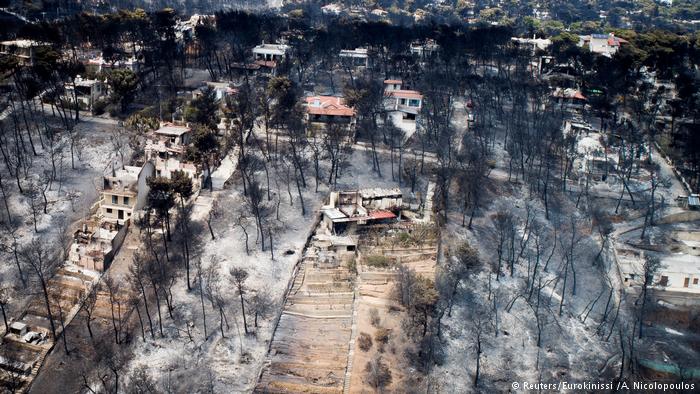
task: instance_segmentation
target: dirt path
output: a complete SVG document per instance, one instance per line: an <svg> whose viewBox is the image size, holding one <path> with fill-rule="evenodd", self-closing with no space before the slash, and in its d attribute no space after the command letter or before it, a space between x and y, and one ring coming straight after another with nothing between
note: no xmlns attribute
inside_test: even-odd
<svg viewBox="0 0 700 394"><path fill-rule="evenodd" d="M286 300L264 369L255 391L260 393L289 392L342 393L347 362L348 342L350 338L352 321L353 287L350 271L337 261L327 262L319 258L313 244L306 249L304 258Z"/></svg>

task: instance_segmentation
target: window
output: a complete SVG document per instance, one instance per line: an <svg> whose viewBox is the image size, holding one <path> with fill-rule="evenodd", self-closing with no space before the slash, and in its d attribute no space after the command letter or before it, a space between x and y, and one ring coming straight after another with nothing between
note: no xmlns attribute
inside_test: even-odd
<svg viewBox="0 0 700 394"><path fill-rule="evenodd" d="M659 285L664 286L668 286L668 276L661 276L659 283Z"/></svg>
<svg viewBox="0 0 700 394"><path fill-rule="evenodd" d="M111 214L112 213L112 209L111 208L107 208L106 211L107 213Z"/></svg>
<svg viewBox="0 0 700 394"><path fill-rule="evenodd" d="M114 195L112 195L112 204L118 204L118 196Z"/></svg>
<svg viewBox="0 0 700 394"><path fill-rule="evenodd" d="M693 280L693 284L696 285L697 285L699 280L697 279L699 278L694 278Z"/></svg>
<svg viewBox="0 0 700 394"><path fill-rule="evenodd" d="M409 102L409 106L414 107L419 107L420 105L420 101L416 99L411 99Z"/></svg>
<svg viewBox="0 0 700 394"><path fill-rule="evenodd" d="M128 197L123 197L123 204L125 205L129 205L129 202L130 198Z"/></svg>

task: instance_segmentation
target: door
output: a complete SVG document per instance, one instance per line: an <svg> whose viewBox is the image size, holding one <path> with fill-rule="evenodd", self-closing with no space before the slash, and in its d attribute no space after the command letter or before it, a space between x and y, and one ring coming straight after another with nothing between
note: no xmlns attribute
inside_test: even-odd
<svg viewBox="0 0 700 394"><path fill-rule="evenodd" d="M687 288L689 287L690 278L686 277L684 281L684 287Z"/></svg>
<svg viewBox="0 0 700 394"><path fill-rule="evenodd" d="M122 210L118 210L118 218L119 220L123 220L124 218L124 211Z"/></svg>

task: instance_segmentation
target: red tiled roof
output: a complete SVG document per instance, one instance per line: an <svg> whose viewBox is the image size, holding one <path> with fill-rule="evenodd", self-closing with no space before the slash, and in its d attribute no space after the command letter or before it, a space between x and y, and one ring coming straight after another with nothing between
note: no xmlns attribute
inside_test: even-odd
<svg viewBox="0 0 700 394"><path fill-rule="evenodd" d="M422 99L423 96L417 91L411 90L391 90L386 92L386 95L390 97L404 98L409 99Z"/></svg>
<svg viewBox="0 0 700 394"><path fill-rule="evenodd" d="M370 212L368 216L372 219L377 219L375 220L384 219L389 219L396 218L396 215L390 211L382 210L377 210L379 211L374 211Z"/></svg>
<svg viewBox="0 0 700 394"><path fill-rule="evenodd" d="M388 79L384 81L384 84L402 84L402 80L398 80Z"/></svg>
<svg viewBox="0 0 700 394"><path fill-rule="evenodd" d="M353 116L355 110L345 104L345 99L340 97L330 96L314 96L305 98L307 113L314 115L343 116ZM317 100L318 104L316 105Z"/></svg>
<svg viewBox="0 0 700 394"><path fill-rule="evenodd" d="M276 68L277 63L274 61L256 60L255 63L256 64L263 67L272 68Z"/></svg>
<svg viewBox="0 0 700 394"><path fill-rule="evenodd" d="M573 94L572 98L579 100L586 100L586 98L581 92L577 91Z"/></svg>
<svg viewBox="0 0 700 394"><path fill-rule="evenodd" d="M608 45L613 46L619 46L624 43L627 43L628 41L618 37L612 36L611 35L608 39Z"/></svg>
<svg viewBox="0 0 700 394"><path fill-rule="evenodd" d="M579 90L569 89L565 89L563 90L557 90L551 95L554 97L559 98L563 98L581 100L587 100L587 99Z"/></svg>

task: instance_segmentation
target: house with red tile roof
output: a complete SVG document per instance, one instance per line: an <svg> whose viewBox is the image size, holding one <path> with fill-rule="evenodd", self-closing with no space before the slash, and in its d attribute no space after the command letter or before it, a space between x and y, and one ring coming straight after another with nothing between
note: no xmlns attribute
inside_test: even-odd
<svg viewBox="0 0 700 394"><path fill-rule="evenodd" d="M354 126L355 122L355 113L354 109L348 106L344 98L333 96L312 96L305 99L305 107L306 119L308 123L327 124L331 123Z"/></svg>
<svg viewBox="0 0 700 394"><path fill-rule="evenodd" d="M403 82L400 80L384 80L385 88L384 92L385 100L385 109L389 111L398 111L403 113L403 119L414 120L422 107L422 102L423 96L419 91L403 89Z"/></svg>
<svg viewBox="0 0 700 394"><path fill-rule="evenodd" d="M558 88L553 91L552 96L553 101L563 107L566 107L570 109L580 110L583 109L587 101L587 99L579 90L570 88L564 89Z"/></svg>

